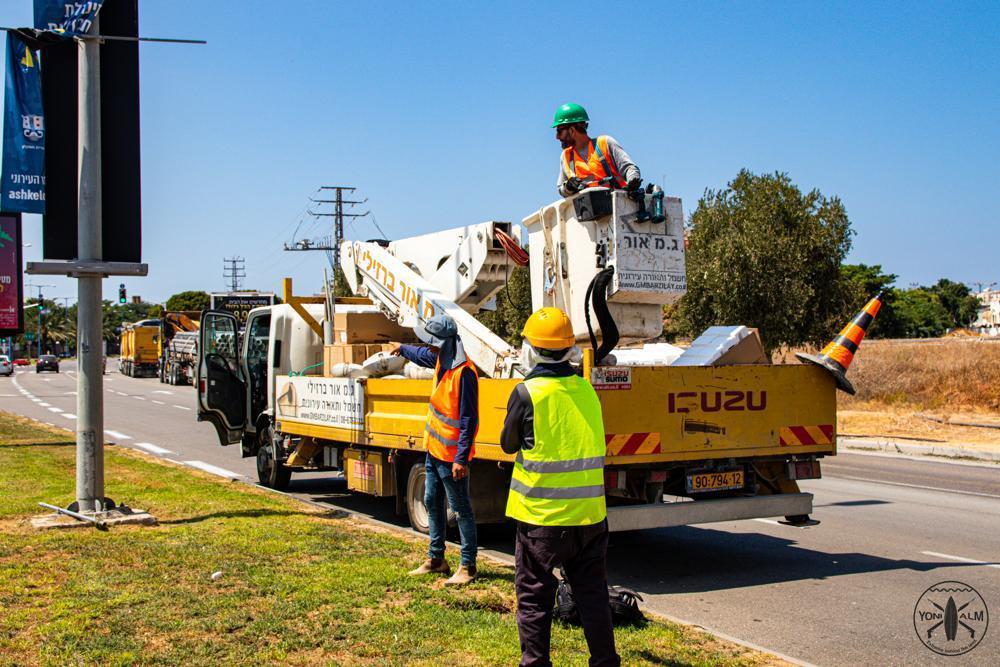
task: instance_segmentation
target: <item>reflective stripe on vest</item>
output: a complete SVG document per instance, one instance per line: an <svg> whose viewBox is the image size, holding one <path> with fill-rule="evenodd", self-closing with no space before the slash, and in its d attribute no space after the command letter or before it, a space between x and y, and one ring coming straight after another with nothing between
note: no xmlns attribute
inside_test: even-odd
<svg viewBox="0 0 1000 667"><path fill-rule="evenodd" d="M590 525L603 521L606 516L604 474L605 437L600 403L591 385L580 377L574 375L566 377L538 377L525 380L533 409L534 446L528 450L521 450L516 458L506 510L506 515L528 524L548 526Z"/></svg>
<svg viewBox="0 0 1000 667"><path fill-rule="evenodd" d="M435 365L434 383L430 399L427 420L424 433L424 448L436 459L452 463L456 457L460 434L460 397L462 372L467 367L475 371L475 366L468 360L456 368L447 370L441 376L439 363ZM475 452L474 443L468 456L471 462Z"/></svg>
<svg viewBox="0 0 1000 667"><path fill-rule="evenodd" d="M601 135L595 140L590 142L587 160L576 160L577 152L573 146L563 150L563 168L567 178L576 177L584 181L586 186L595 186L603 179L610 175L614 179L610 186L622 189L627 185L609 156L607 136Z"/></svg>

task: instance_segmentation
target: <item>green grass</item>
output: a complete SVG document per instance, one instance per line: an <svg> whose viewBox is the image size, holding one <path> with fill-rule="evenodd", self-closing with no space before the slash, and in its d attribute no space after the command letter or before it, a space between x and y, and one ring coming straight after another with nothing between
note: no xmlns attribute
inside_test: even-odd
<svg viewBox="0 0 1000 667"><path fill-rule="evenodd" d="M338 518L292 500L174 466L131 451L106 448L107 494L116 500L150 511L161 521L157 527L113 527L106 533L87 528L64 531L34 531L25 519L38 513L37 501L65 503L73 498L75 452L66 434L0 412L0 626L0 665L268 664L317 665L514 665L519 658L511 568L481 561L482 580L462 590L444 590L439 579L409 577L404 573L422 560L426 544L352 519ZM774 658L723 642L691 628L656 622L616 631L624 664L758 665L776 662ZM580 629L555 625L552 652L558 665L586 665L586 646Z"/></svg>

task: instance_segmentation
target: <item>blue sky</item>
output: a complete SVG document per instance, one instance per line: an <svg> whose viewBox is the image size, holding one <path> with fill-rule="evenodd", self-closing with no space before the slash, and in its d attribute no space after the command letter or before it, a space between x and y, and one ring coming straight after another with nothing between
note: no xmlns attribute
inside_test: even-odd
<svg viewBox="0 0 1000 667"><path fill-rule="evenodd" d="M689 214L706 188L722 188L743 166L757 172L786 171L800 187L842 197L857 233L850 261L882 264L903 287L947 277L965 282L1000 280L995 260L1000 244L1000 3L627 3L379 3L147 0L140 3L140 31L144 36L206 38L208 46L146 44L141 47L144 260L150 264L149 278L124 280L130 293L157 302L180 290L223 290L223 257L245 256L248 288L279 291L282 276L291 275L302 292L318 289L326 259L322 253L282 253L301 219L298 236L326 235L328 220L312 223L302 212L320 184L356 184L386 235L398 238L491 219L517 221L555 198L558 146L549 127L556 106L574 100L589 109L593 130L617 137L647 177L682 199ZM28 25L31 20L31 0L8 0L0 12L2 25ZM26 217L26 260L41 258L40 217ZM76 297L73 280L25 277L32 282L54 284L46 295ZM348 237L376 237L372 223L361 219L347 228ZM119 278L105 280L105 297L114 299Z"/></svg>

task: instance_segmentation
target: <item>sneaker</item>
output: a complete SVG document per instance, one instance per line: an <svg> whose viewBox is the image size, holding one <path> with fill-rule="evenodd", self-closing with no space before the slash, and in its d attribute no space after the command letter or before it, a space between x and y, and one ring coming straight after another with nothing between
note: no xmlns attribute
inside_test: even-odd
<svg viewBox="0 0 1000 667"><path fill-rule="evenodd" d="M460 566L454 575L449 578L444 583L445 586L460 586L465 585L473 581L477 578L477 571L476 566Z"/></svg>
<svg viewBox="0 0 1000 667"><path fill-rule="evenodd" d="M433 573L440 574L451 574L450 566L444 558L438 559L432 559L428 558L422 565L407 574L414 576Z"/></svg>

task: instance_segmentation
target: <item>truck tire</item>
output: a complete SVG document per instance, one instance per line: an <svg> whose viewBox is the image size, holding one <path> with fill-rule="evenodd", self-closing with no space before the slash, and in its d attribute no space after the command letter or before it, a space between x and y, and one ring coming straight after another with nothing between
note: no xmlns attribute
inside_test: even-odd
<svg viewBox="0 0 1000 667"><path fill-rule="evenodd" d="M273 427L269 425L265 428L258 430L257 470L259 483L264 486L278 490L285 490L289 484L291 476L291 470L284 465L278 458L278 445L275 441Z"/></svg>
<svg viewBox="0 0 1000 667"><path fill-rule="evenodd" d="M426 474L424 457L420 457L411 467L408 475L406 487L406 510L410 525L415 530L424 534L429 534L429 520L427 508L424 501ZM456 525L458 519L449 506L447 510L447 522L449 526Z"/></svg>

